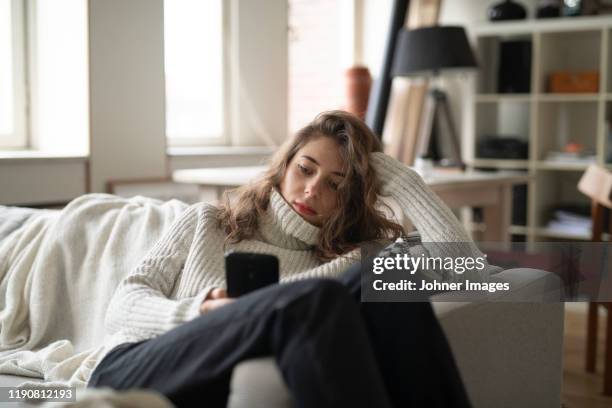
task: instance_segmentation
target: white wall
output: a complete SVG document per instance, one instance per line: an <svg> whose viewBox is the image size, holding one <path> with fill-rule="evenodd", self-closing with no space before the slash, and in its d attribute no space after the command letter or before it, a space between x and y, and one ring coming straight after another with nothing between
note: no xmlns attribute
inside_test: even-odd
<svg viewBox="0 0 612 408"><path fill-rule="evenodd" d="M487 21L487 10L490 5L498 3L503 0L442 0L442 6L440 16L440 23L446 25L456 24L468 26L478 23L482 23ZM527 8L528 18L532 18L535 14L535 10L538 0L514 0L518 3Z"/></svg>
<svg viewBox="0 0 612 408"><path fill-rule="evenodd" d="M104 191L106 181L114 179L161 177L166 176L166 153L163 55L163 0L89 0L90 124L90 169L91 191Z"/></svg>
<svg viewBox="0 0 612 408"><path fill-rule="evenodd" d="M0 162L0 205L26 205L62 203L85 193L85 187L87 175L85 165L85 158L67 158L60 161L49 159L9 159L3 158Z"/></svg>
<svg viewBox="0 0 612 408"><path fill-rule="evenodd" d="M234 18L231 22L231 38L230 43L231 51L232 91L231 95L233 107L232 128L232 143L238 145L251 145L255 146L279 144L287 137L288 97L287 93L288 75L288 12L286 0L230 0Z"/></svg>

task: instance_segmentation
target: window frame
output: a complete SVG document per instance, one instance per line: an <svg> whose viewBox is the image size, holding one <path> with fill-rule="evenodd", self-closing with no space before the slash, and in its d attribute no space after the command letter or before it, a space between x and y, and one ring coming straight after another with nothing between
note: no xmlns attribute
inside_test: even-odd
<svg viewBox="0 0 612 408"><path fill-rule="evenodd" d="M232 145L231 129L232 123L231 116L231 80L230 53L231 7L228 1L221 0L222 20L222 63L222 73L223 77L222 84L223 103L222 116L223 130L222 134L215 136L177 137L170 137L167 133L167 126L165 129L167 148L182 147L228 146ZM165 109L167 115L167 106Z"/></svg>
<svg viewBox="0 0 612 408"><path fill-rule="evenodd" d="M14 131L9 134L0 134L0 148L5 149L25 149L29 147L29 133L27 117L27 113L29 105L27 77L26 73L28 52L27 47L27 14L25 0L11 0L11 6L12 57L13 105L13 115Z"/></svg>

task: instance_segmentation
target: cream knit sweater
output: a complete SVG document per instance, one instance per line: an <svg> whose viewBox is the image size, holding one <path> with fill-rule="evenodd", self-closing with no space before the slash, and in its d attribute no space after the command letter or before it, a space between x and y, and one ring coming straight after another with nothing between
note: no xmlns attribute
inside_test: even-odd
<svg viewBox="0 0 612 408"><path fill-rule="evenodd" d="M360 259L358 250L322 264L313 254L311 249L318 239L319 229L308 223L297 214L277 191L273 190L266 215L260 220L258 233L255 237L224 248L225 233L216 226L217 207L202 202L189 207L150 251L137 268L120 283L110 303L105 323L111 337L106 341L106 351L124 342L136 342L154 337L198 316L200 305L213 287L225 287L224 272L224 252L233 250L273 254L279 258L281 282L286 282L299 279L322 277L336 277ZM393 197L421 234L421 239L432 256L482 256L454 215L426 185L416 172L383 153L373 153L370 158L382 184L382 193ZM464 243L449 247L442 244L447 242Z"/></svg>

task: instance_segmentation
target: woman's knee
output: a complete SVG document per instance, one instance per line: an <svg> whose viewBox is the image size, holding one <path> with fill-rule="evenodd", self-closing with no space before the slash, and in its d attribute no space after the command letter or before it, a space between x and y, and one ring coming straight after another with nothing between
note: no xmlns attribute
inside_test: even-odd
<svg viewBox="0 0 612 408"><path fill-rule="evenodd" d="M349 291L347 289L343 284L336 280L328 279L315 279L311 288L311 292L315 293L322 297L326 298L335 299L350 299Z"/></svg>
<svg viewBox="0 0 612 408"><path fill-rule="evenodd" d="M319 309L324 313L330 313L332 309L336 309L339 308L344 310L348 307L357 309L354 301L348 289L342 284L335 280L329 279L317 279L312 282L307 295L308 301L314 308Z"/></svg>

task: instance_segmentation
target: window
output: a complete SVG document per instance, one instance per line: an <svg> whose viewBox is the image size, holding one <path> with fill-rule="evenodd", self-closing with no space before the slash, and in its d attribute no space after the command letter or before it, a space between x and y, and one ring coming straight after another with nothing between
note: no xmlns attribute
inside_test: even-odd
<svg viewBox="0 0 612 408"><path fill-rule="evenodd" d="M49 1L41 0L33 1L29 0L28 5L28 20L35 24L29 27L30 50L31 118L31 146L41 150L80 154L88 154L89 110L88 95L87 24L87 0L59 0Z"/></svg>
<svg viewBox="0 0 612 408"><path fill-rule="evenodd" d="M0 0L0 68L0 117L0 148L22 148L26 146L25 116L25 86L23 44L24 37L23 30L23 2L19 0Z"/></svg>
<svg viewBox="0 0 612 408"><path fill-rule="evenodd" d="M325 110L340 109L344 106L344 70L352 65L353 39L352 0L331 1L327 0L289 0L289 132L294 132L312 120L315 115Z"/></svg>
<svg viewBox="0 0 612 408"><path fill-rule="evenodd" d="M0 148L33 148L48 151L59 151L71 153L86 154L88 149L87 43L87 29L86 0L56 0L52 2L32 0L0 0L0 66L13 68L0 70Z"/></svg>
<svg viewBox="0 0 612 408"><path fill-rule="evenodd" d="M293 133L313 119L316 114L328 109L343 109L345 105L345 80L344 71L352 65L362 65L368 67L374 79L378 75L382 61L393 0L288 0L289 11L289 132Z"/></svg>
<svg viewBox="0 0 612 408"><path fill-rule="evenodd" d="M223 0L165 0L164 5L165 68L166 90L166 132L169 144L175 146L217 144L227 144L228 103L225 70L224 37L226 8Z"/></svg>

